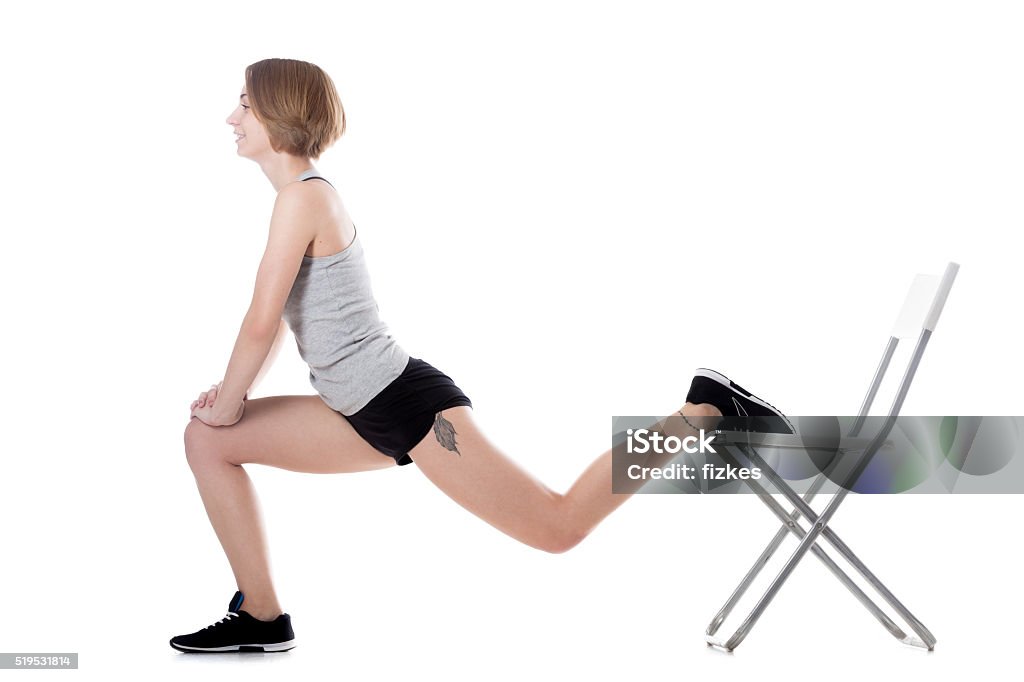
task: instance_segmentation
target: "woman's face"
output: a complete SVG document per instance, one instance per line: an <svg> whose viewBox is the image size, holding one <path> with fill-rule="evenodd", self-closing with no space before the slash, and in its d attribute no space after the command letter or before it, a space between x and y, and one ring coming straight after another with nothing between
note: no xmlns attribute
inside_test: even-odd
<svg viewBox="0 0 1024 682"><path fill-rule="evenodd" d="M252 111L244 86L241 91L238 106L226 120L235 132L237 151L240 156L256 160L267 155L273 153L265 128Z"/></svg>

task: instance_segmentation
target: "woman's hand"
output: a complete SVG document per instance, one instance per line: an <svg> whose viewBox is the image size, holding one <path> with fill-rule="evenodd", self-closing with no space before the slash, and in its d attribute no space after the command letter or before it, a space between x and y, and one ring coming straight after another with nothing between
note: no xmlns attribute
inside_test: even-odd
<svg viewBox="0 0 1024 682"><path fill-rule="evenodd" d="M197 407L204 407L208 403L212 404L222 383L222 381L214 385L207 391L200 394L199 398L192 403L190 407L193 411Z"/></svg>
<svg viewBox="0 0 1024 682"><path fill-rule="evenodd" d="M222 405L218 406L216 402L217 396L223 382L219 382L203 393L191 405L191 416L196 417L205 423L212 426L229 426L240 420L244 412L244 404L248 397L247 393L239 404L233 409L229 409Z"/></svg>
<svg viewBox="0 0 1024 682"><path fill-rule="evenodd" d="M223 381L211 386L209 390L200 394L199 398L191 404L190 409L194 409L196 407L202 407L208 404L211 405L215 402L217 394L222 385ZM242 401L247 400L248 396L247 391Z"/></svg>
<svg viewBox="0 0 1024 682"><path fill-rule="evenodd" d="M197 418L201 421L211 426L230 426L238 422L244 414L245 400L239 402L236 408L230 409L225 409L223 404L215 406L209 403L202 407L193 407L191 411L191 416Z"/></svg>

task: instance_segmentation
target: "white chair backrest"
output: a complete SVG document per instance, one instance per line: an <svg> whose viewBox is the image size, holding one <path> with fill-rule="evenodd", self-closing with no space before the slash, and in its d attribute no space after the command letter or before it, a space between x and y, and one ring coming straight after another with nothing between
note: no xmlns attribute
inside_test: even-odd
<svg viewBox="0 0 1024 682"><path fill-rule="evenodd" d="M912 284L892 332L892 337L918 339L923 329L934 330L959 268L957 263L949 262L943 276L918 274Z"/></svg>

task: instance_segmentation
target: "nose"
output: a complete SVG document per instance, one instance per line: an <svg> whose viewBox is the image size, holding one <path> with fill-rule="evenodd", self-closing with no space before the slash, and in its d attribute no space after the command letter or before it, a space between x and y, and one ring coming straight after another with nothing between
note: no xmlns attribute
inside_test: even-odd
<svg viewBox="0 0 1024 682"><path fill-rule="evenodd" d="M237 123L238 115L239 108L236 107L236 109L230 113L226 120L226 123L234 127Z"/></svg>

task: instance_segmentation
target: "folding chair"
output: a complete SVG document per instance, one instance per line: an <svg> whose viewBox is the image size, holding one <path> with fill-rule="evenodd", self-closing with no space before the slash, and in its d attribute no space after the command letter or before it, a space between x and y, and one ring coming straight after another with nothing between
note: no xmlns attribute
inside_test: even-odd
<svg viewBox="0 0 1024 682"><path fill-rule="evenodd" d="M959 264L949 262L942 276L916 275L856 419L847 437L839 440L838 452L862 451L844 483L821 514L815 513L808 504L829 478L828 471L820 473L802 498L769 466L753 446L768 445L775 447L807 447L799 436L786 434L761 434L738 431L721 431L715 438L716 447L737 467L739 460L730 450L737 447L795 507L789 514L755 479L745 481L783 524L777 533L707 628L706 639L708 645L732 651L741 643L806 553L810 550L879 621L890 633L905 644L933 650L936 640L931 633L868 569L828 525L833 515L879 448L883 445L897 418L928 341L933 332L958 270ZM715 633L789 533L793 533L799 540L799 545L750 613L728 640L717 639ZM857 438L900 339L917 337L917 342L886 418L877 434L870 438ZM918 637L908 635L866 595L816 542L820 535L843 556L905 621ZM812 526L806 532L798 521L802 515Z"/></svg>

